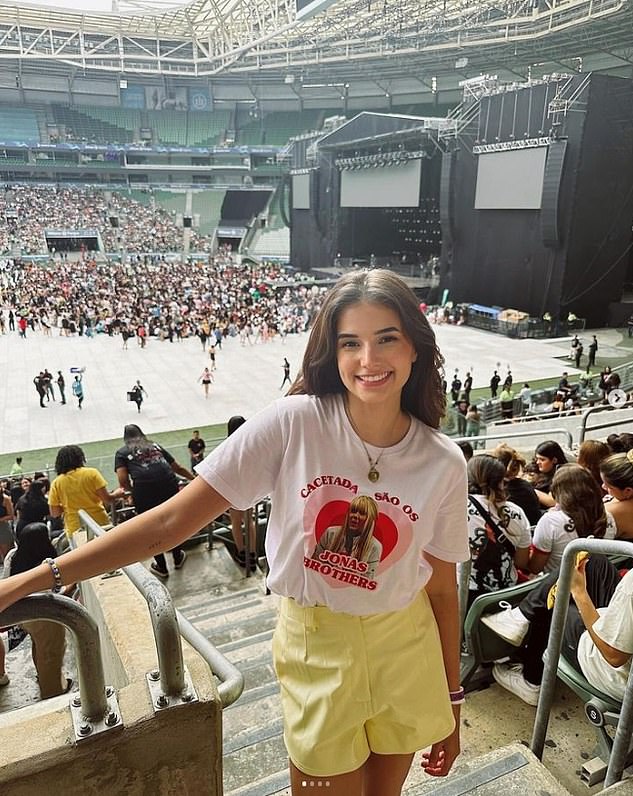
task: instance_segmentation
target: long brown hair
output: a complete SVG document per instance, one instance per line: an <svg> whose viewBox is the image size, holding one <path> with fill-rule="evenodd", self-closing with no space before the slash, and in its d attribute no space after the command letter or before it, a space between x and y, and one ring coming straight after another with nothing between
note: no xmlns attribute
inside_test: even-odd
<svg viewBox="0 0 633 796"><path fill-rule="evenodd" d="M345 389L337 365L337 334L340 315L347 307L364 302L386 306L398 315L402 323L404 333L414 346L417 356L408 379L401 392L401 408L431 427L438 428L445 409L445 397L442 385L444 360L437 346L434 334L426 318L419 308L416 296L401 278L385 269L348 273L337 281L326 297L313 325L305 352L301 370L287 394L307 394L321 397L330 394L345 394Z"/></svg>
<svg viewBox="0 0 633 796"><path fill-rule="evenodd" d="M505 503L507 498L504 486L504 480L506 473L505 467L499 459L487 454L481 454L472 458L467 464L468 490L470 494L479 494L484 496L498 509Z"/></svg>
<svg viewBox="0 0 633 796"><path fill-rule="evenodd" d="M602 475L607 484L618 489L633 488L633 454L629 453L618 453L610 456L601 462L600 469Z"/></svg>
<svg viewBox="0 0 633 796"><path fill-rule="evenodd" d="M601 464L606 458L610 456L611 452L607 444L597 440L585 440L579 447L577 459L577 464L585 468L591 473L599 487L602 488L602 479L600 474Z"/></svg>
<svg viewBox="0 0 633 796"><path fill-rule="evenodd" d="M526 465L526 460L514 449L506 443L501 443L493 450L492 455L500 461L504 466L506 470L506 479L512 479L520 477L521 471Z"/></svg>
<svg viewBox="0 0 633 796"><path fill-rule="evenodd" d="M563 512L571 518L574 524L574 528L580 538L592 535L600 538L604 537L607 526L607 518L603 500L602 491L589 471L577 464L565 464L557 469L552 482L551 495L556 500Z"/></svg>

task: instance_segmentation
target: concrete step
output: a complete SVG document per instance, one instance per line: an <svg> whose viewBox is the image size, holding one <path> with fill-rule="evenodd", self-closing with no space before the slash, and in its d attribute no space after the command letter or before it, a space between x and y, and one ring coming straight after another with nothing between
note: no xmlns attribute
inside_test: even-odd
<svg viewBox="0 0 633 796"><path fill-rule="evenodd" d="M193 621L201 614L210 609L219 609L223 606L227 606L228 611L232 609L234 605L239 606L244 600L251 599L261 596L262 592L260 588L256 585L242 588L235 588L232 583L230 588L226 586L216 586L206 599L199 599L194 602L184 603L179 606L179 610L184 613Z"/></svg>
<svg viewBox="0 0 633 796"><path fill-rule="evenodd" d="M405 784L404 796L477 796L525 796L533 794L544 796L570 796L569 791L560 784L527 747L519 743L515 743L455 766L449 777L445 779L434 779L427 776L418 768L413 768Z"/></svg>
<svg viewBox="0 0 633 796"><path fill-rule="evenodd" d="M289 787L289 772L286 770L261 779L257 782L248 784L230 791L225 791L225 796L289 796L290 792Z"/></svg>
<svg viewBox="0 0 633 796"><path fill-rule="evenodd" d="M288 779L288 759L281 732L270 737L263 737L255 742L224 755L223 759L225 796L234 796L242 794L267 796L283 788Z"/></svg>

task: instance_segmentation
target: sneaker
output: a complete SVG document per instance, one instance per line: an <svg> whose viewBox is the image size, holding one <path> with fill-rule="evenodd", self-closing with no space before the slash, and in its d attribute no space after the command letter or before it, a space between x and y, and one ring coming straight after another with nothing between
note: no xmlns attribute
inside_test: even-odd
<svg viewBox="0 0 633 796"><path fill-rule="evenodd" d="M523 642L530 626L530 622L521 612L518 608L508 608L500 612L488 614L481 617L481 622L503 639L514 646L519 647Z"/></svg>
<svg viewBox="0 0 633 796"><path fill-rule="evenodd" d="M531 706L537 706L541 688L528 682L523 675L523 668L521 664L495 664L493 668L493 677L498 684L518 697Z"/></svg>
<svg viewBox="0 0 633 796"><path fill-rule="evenodd" d="M156 563L152 562L150 565L150 569L157 577L164 579L168 579L169 575L168 571L160 569Z"/></svg>
<svg viewBox="0 0 633 796"><path fill-rule="evenodd" d="M187 557L187 553L183 550L178 561L174 560L174 565L176 570L178 570L182 568L184 564Z"/></svg>
<svg viewBox="0 0 633 796"><path fill-rule="evenodd" d="M10 680L7 674L6 673L1 676L0 677L0 688L9 684Z"/></svg>

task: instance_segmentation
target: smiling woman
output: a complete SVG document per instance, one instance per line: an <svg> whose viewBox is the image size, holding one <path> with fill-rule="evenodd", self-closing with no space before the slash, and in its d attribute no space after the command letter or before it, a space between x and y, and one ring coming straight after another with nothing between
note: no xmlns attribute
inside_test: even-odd
<svg viewBox="0 0 633 796"><path fill-rule="evenodd" d="M399 796L416 751L430 747L422 756L422 769L431 776L446 776L459 753L460 677L456 563L468 559L465 462L458 448L437 430L444 407L440 354L427 321L405 282L387 270L349 273L333 286L315 320L301 370L287 397L281 398L244 423L195 468L199 477L171 499L113 529L106 535L56 560L62 583L80 580L175 547L228 508L245 509L270 494L272 504L266 540L270 590L280 596L280 615L273 639L273 661L280 684L285 741L291 763L292 794L303 794L307 780L334 796ZM19 597L54 584L54 570L45 564L0 584L0 611Z"/></svg>

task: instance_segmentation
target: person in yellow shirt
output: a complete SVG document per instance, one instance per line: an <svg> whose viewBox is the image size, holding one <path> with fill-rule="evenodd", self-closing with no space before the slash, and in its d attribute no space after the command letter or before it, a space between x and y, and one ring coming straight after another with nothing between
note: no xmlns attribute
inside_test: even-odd
<svg viewBox="0 0 633 796"><path fill-rule="evenodd" d="M120 487L110 492L102 474L95 468L87 467L83 450L77 445L67 445L59 449L55 463L55 469L58 474L51 485L49 496L50 513L52 517L63 517L66 534L71 537L80 527L79 510L84 509L100 526L110 525L110 518L105 507L124 494L124 490Z"/></svg>

